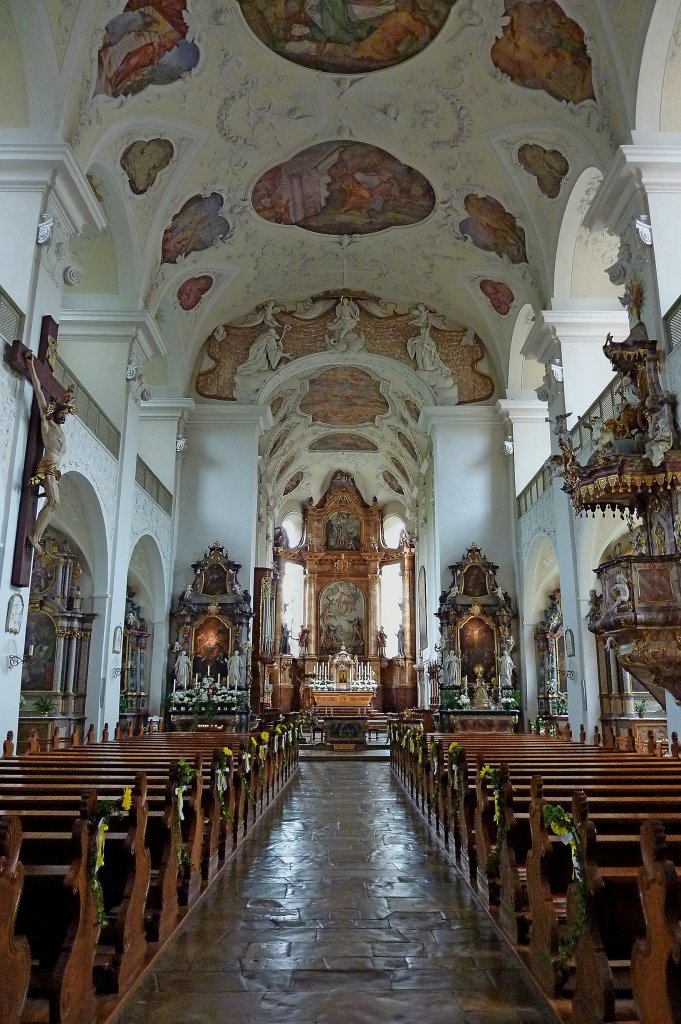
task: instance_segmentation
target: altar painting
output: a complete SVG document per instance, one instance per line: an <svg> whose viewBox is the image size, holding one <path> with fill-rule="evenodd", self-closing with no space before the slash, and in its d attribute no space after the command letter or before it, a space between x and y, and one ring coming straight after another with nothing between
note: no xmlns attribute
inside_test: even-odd
<svg viewBox="0 0 681 1024"><path fill-rule="evenodd" d="M368 234L396 226L411 225L423 220L434 210L436 199L430 182L418 171L380 148L364 143L340 140L316 144L267 172L256 183L252 196L254 210L264 219L277 224L295 225L317 233L334 234Z"/></svg>
<svg viewBox="0 0 681 1024"><path fill-rule="evenodd" d="M435 37L443 27L456 0L362 0L298 0L292 3L273 4L271 0L239 0L243 14L251 29L271 50L294 63L325 72L340 74L364 73L396 65L421 52Z"/></svg>
<svg viewBox="0 0 681 1024"><path fill-rule="evenodd" d="M346 511L338 511L331 514L326 523L325 532L327 550L359 550L361 546L361 526L359 518Z"/></svg>
<svg viewBox="0 0 681 1024"><path fill-rule="evenodd" d="M462 677L467 677L469 687L473 686L476 676L476 666L483 665L483 679L488 683L497 677L496 638L494 627L483 619L478 617L472 617L463 623L459 628L459 645Z"/></svg>
<svg viewBox="0 0 681 1024"><path fill-rule="evenodd" d="M325 655L337 653L343 647L352 654L363 654L365 647L365 595L358 586L348 581L337 581L326 586L320 595L319 616L320 652Z"/></svg>
<svg viewBox="0 0 681 1024"><path fill-rule="evenodd" d="M29 611L26 630L25 649L33 645L33 653L31 657L26 659L22 667L22 689L52 691L54 683L54 672L56 652L56 626L54 621L47 613L40 611Z"/></svg>
<svg viewBox="0 0 681 1024"><path fill-rule="evenodd" d="M137 94L150 85L167 85L180 79L198 65L200 53L195 43L187 41L188 26L185 20L186 0L129 0L123 11L107 23L98 55L98 73L95 93L115 98Z"/></svg>
<svg viewBox="0 0 681 1024"><path fill-rule="evenodd" d="M221 667L226 675L227 659L231 652L231 631L229 626L221 619L216 616L209 616L199 623L194 630L193 639L193 663L192 672L202 677L210 673L214 678Z"/></svg>

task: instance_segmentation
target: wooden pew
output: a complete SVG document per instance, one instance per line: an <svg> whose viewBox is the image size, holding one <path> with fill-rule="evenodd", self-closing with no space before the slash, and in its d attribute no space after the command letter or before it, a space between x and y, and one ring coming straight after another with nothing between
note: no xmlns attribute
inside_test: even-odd
<svg viewBox="0 0 681 1024"><path fill-rule="evenodd" d="M31 969L31 956L27 939L15 935L15 923L24 880L24 869L19 859L22 838L20 821L15 816L0 822L0 1005L3 1009L4 1024L18 1024L28 989Z"/></svg>

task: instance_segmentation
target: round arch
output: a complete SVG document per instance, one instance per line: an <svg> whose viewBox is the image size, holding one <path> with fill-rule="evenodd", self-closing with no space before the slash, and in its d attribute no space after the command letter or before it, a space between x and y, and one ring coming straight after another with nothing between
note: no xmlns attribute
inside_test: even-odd
<svg viewBox="0 0 681 1024"><path fill-rule="evenodd" d="M55 527L75 542L88 562L93 585L93 609L95 616L92 627L85 708L86 721L95 724L97 736L100 731L100 711L104 697L106 653L109 630L108 588L110 573L110 553L104 514L98 494L86 476L74 469L63 473L60 482L60 505L51 522Z"/></svg>
<svg viewBox="0 0 681 1024"><path fill-rule="evenodd" d="M676 26L681 13L681 0L657 0L648 28L642 54L639 72L636 102L635 128L637 132L648 134L663 130L663 114L665 93L668 85L668 63Z"/></svg>
<svg viewBox="0 0 681 1024"><path fill-rule="evenodd" d="M526 303L518 312L513 329L509 356L507 394L509 397L518 392L536 390L543 383L544 369L542 364L536 360L527 358L521 353L535 320L535 311L530 303Z"/></svg>
<svg viewBox="0 0 681 1024"><path fill-rule="evenodd" d="M548 594L560 584L558 561L553 541L548 535L542 533L535 537L528 554L523 573L522 619L524 623L535 624L543 612Z"/></svg>
<svg viewBox="0 0 681 1024"><path fill-rule="evenodd" d="M150 634L146 650L146 677L150 714L157 716L160 712L167 667L169 598L164 563L158 544L151 534L142 534L136 539L131 552L128 568L128 578L138 590L143 608L148 614L147 622Z"/></svg>
<svg viewBox="0 0 681 1024"><path fill-rule="evenodd" d="M585 169L575 183L565 208L559 235L554 266L553 296L560 300L580 299L597 300L601 305L617 307L618 288L611 284L605 272L608 265L616 259L617 243L604 229L586 232L583 228L583 223L592 201L603 179L603 173L597 168L592 166Z"/></svg>

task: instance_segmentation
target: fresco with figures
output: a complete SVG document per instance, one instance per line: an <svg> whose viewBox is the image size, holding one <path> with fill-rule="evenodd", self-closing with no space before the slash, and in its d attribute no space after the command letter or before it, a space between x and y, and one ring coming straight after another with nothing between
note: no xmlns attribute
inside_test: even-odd
<svg viewBox="0 0 681 1024"><path fill-rule="evenodd" d="M240 0L241 9L250 28L269 48L281 56L298 64L325 72L350 74L370 72L399 64L422 51L442 29L456 0L289 0L285 3L274 3L270 0Z"/></svg>
<svg viewBox="0 0 681 1024"><path fill-rule="evenodd" d="M592 70L592 61L588 51L584 32L578 23L570 19L556 0L506 0L506 16L501 34L492 47L491 54L494 64L516 84L531 89L542 90L558 100L576 104L595 99Z"/></svg>
<svg viewBox="0 0 681 1024"><path fill-rule="evenodd" d="M509 313L514 303L515 299L514 293L507 285L502 282L489 279L482 279L479 284L481 292L486 296L494 310L500 315L505 316Z"/></svg>
<svg viewBox="0 0 681 1024"><path fill-rule="evenodd" d="M199 276L188 279L180 286L177 292L177 299L179 304L184 311L190 311L195 308L214 283L212 275L199 275Z"/></svg>
<svg viewBox="0 0 681 1024"><path fill-rule="evenodd" d="M331 425L375 422L377 417L388 413L390 408L387 401L380 391L380 382L365 371L355 368L334 367L323 372L310 381L307 393L299 404L300 413L309 415L313 422Z"/></svg>
<svg viewBox="0 0 681 1024"><path fill-rule="evenodd" d="M412 225L425 219L434 210L436 199L432 186L422 174L382 149L361 142L333 141L313 146L271 169L258 180L253 191L252 200L255 211L266 220L282 225L297 226L313 232L327 234L369 234L392 227Z"/></svg>
<svg viewBox="0 0 681 1024"><path fill-rule="evenodd" d="M309 446L308 451L315 452L378 452L378 448L372 441L360 434L350 433L332 433L320 437Z"/></svg>
<svg viewBox="0 0 681 1024"><path fill-rule="evenodd" d="M515 264L527 262L527 256L524 230L517 223L515 218L498 200L491 196L478 196L471 193L465 197L464 205L468 216L460 224L460 229L463 234L469 236L477 247L485 251L493 252Z"/></svg>
<svg viewBox="0 0 681 1024"><path fill-rule="evenodd" d="M200 53L195 43L187 40L189 27L185 19L187 0L129 0L123 11L107 23L98 55L98 72L95 93L115 98L137 94L149 86L164 86L179 80L198 65Z"/></svg>
<svg viewBox="0 0 681 1024"><path fill-rule="evenodd" d="M194 252L206 250L225 238L231 230L229 222L219 214L225 201L220 194L215 192L208 196L196 195L187 201L173 218L163 234L162 243L162 263L174 263Z"/></svg>
<svg viewBox="0 0 681 1024"><path fill-rule="evenodd" d="M518 159L522 167L530 174L535 177L541 192L548 198L553 199L558 196L564 179L569 171L569 163L562 153L556 149L548 150L537 144L523 144L518 151Z"/></svg>
<svg viewBox="0 0 681 1024"><path fill-rule="evenodd" d="M359 550L361 546L361 527L360 520L349 512L340 510L331 514L328 519L325 526L326 550Z"/></svg>
<svg viewBox="0 0 681 1024"><path fill-rule="evenodd" d="M343 646L351 653L362 653L364 648L365 597L363 592L356 584L346 581L337 581L330 584L321 592L319 600L319 647L322 654L334 654Z"/></svg>
<svg viewBox="0 0 681 1024"><path fill-rule="evenodd" d="M174 147L169 140L161 138L155 138L147 141L137 140L129 145L124 151L120 159L120 165L126 175L131 192L137 196L145 194L154 184L160 172L169 165L174 155Z"/></svg>

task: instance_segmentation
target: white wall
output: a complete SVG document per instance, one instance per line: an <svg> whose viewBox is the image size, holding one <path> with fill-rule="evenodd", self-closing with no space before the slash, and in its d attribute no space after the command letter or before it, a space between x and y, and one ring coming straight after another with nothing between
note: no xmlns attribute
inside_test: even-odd
<svg viewBox="0 0 681 1024"><path fill-rule="evenodd" d="M176 504L179 518L173 595L194 578L190 566L214 540L227 546L230 558L242 564L238 582L252 593L253 573L256 554L256 521L258 500L258 441L267 411L261 407L226 404L198 405L187 424L186 433L190 446L184 456L180 489Z"/></svg>

